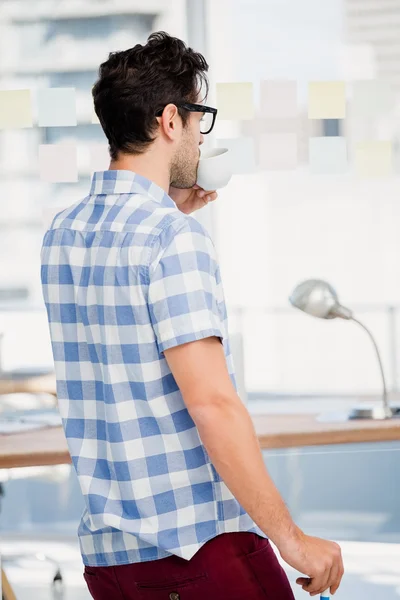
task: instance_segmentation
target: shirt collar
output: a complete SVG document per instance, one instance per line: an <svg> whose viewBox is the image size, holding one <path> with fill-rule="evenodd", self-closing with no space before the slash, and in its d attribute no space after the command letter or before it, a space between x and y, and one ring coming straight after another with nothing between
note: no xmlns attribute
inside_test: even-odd
<svg viewBox="0 0 400 600"><path fill-rule="evenodd" d="M159 186L147 178L132 171L126 170L108 170L95 172L93 175L91 184L90 195L98 195L139 194L146 195L158 203L164 206L176 208L176 204L168 194Z"/></svg>

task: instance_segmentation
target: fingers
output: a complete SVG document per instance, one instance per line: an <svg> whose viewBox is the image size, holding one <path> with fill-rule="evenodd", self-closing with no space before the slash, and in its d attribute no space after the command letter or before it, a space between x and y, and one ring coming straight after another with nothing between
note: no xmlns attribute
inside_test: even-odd
<svg viewBox="0 0 400 600"><path fill-rule="evenodd" d="M212 193L207 195L205 198L208 201L206 202L210 202L215 201L218 195L216 192L212 192Z"/></svg>
<svg viewBox="0 0 400 600"><path fill-rule="evenodd" d="M216 200L218 196L217 192L215 191L207 191L200 188L197 192L198 197L202 198L205 202L206 203Z"/></svg>
<svg viewBox="0 0 400 600"><path fill-rule="evenodd" d="M329 588L328 584L330 572L325 570L321 575L311 578L300 578L295 581L300 585L301 585L302 589L310 594L310 596L315 596L322 593L324 591Z"/></svg>
<svg viewBox="0 0 400 600"><path fill-rule="evenodd" d="M335 577L330 585L330 590L332 595L334 595L338 589L341 583L344 573L344 567L340 548L339 547L340 555L340 560L338 561L337 570L335 573Z"/></svg>
<svg viewBox="0 0 400 600"><path fill-rule="evenodd" d="M301 586L304 591L308 592L311 596L315 596L324 592L325 590L330 589L330 593L333 595L337 592L344 574L344 569L340 546L335 545L331 557L323 563L320 563L319 568L316 569L316 575L311 578L303 577L297 579L296 583Z"/></svg>

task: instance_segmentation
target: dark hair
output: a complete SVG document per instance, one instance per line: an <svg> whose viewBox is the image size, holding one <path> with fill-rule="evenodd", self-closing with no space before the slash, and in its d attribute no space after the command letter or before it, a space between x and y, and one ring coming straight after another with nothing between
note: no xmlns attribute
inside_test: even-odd
<svg viewBox="0 0 400 600"><path fill-rule="evenodd" d="M202 54L195 52L182 41L164 32L157 32L150 35L145 45L138 44L129 50L110 53L107 61L101 64L99 70L99 77L92 90L95 110L108 141L111 158L116 159L119 151L132 154L142 154L155 139L154 134L158 126L155 113L169 103L196 102L198 96L205 84L205 98L209 88L207 76L208 65ZM187 124L188 112L178 107L183 124Z"/></svg>

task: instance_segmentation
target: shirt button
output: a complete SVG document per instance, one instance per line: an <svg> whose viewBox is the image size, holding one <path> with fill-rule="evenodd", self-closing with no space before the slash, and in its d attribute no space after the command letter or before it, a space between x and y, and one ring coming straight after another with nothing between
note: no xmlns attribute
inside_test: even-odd
<svg viewBox="0 0 400 600"><path fill-rule="evenodd" d="M171 594L170 592L169 599L172 600L180 600L180 596L179 593L173 592Z"/></svg>

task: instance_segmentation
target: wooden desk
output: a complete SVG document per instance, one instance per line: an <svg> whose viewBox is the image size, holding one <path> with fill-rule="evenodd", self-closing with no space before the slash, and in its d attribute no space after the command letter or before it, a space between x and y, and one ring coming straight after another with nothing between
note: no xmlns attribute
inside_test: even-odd
<svg viewBox="0 0 400 600"><path fill-rule="evenodd" d="M277 415L263 414L252 416L253 421L261 448L266 449L353 443L395 441L400 440L400 419L385 421L353 421L342 423L322 423L316 420L316 415L302 414L295 414ZM0 468L8 468L53 465L71 463L66 440L62 427L56 427L31 431L23 434L0 435ZM10 585L2 570L3 590L5 600L16 600Z"/></svg>
<svg viewBox="0 0 400 600"><path fill-rule="evenodd" d="M375 442L396 441L400 440L400 418L382 421L373 421L363 420L339 422L319 422L316 414L263 414L252 416L256 432L262 449L268 449L343 444Z"/></svg>
<svg viewBox="0 0 400 600"><path fill-rule="evenodd" d="M337 444L395 441L400 440L400 419L395 419L388 421L353 421L342 423L321 423L316 420L316 415L302 414L278 415L252 415L253 422L262 449L270 449ZM61 427L56 427L31 431L23 434L0 435L0 468L53 465L71 463L64 432Z"/></svg>

